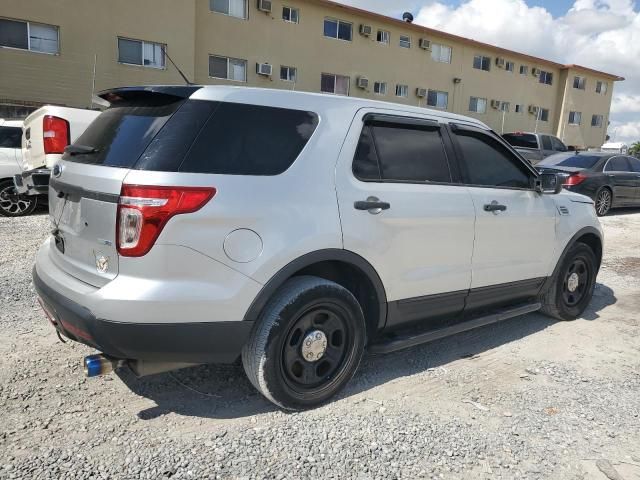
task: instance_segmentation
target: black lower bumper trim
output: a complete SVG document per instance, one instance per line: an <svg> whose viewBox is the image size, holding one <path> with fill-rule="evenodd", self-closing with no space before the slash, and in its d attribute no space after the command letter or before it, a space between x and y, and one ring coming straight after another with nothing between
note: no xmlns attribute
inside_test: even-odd
<svg viewBox="0 0 640 480"><path fill-rule="evenodd" d="M251 332L253 322L241 321L194 323L125 323L96 318L89 309L74 302L47 286L38 275L34 266L33 273L33 280L36 291L59 332L71 339L93 347L114 358L119 359L195 363L232 363L236 361Z"/></svg>

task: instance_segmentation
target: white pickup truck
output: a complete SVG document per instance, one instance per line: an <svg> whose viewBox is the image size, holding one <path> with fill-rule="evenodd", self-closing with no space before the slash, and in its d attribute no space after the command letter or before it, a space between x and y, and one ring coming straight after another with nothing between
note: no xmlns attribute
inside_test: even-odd
<svg viewBox="0 0 640 480"><path fill-rule="evenodd" d="M22 128L23 122L20 120L6 120L0 119L0 215L12 217L20 216L29 214L35 209L37 201L37 197L29 197L17 194L14 185L13 177L22 171L22 155L21 148Z"/></svg>
<svg viewBox="0 0 640 480"><path fill-rule="evenodd" d="M21 195L38 195L47 193L49 180L53 166L61 157L64 152L64 148L74 142L100 113L99 111L56 106L44 106L30 114L24 121L22 140L22 172L14 176L15 187Z"/></svg>

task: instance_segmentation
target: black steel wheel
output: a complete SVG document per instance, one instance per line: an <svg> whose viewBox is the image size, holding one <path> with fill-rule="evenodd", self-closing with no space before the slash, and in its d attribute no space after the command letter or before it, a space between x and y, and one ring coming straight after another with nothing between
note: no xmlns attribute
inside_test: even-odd
<svg viewBox="0 0 640 480"><path fill-rule="evenodd" d="M571 247L556 270L548 288L541 296L542 312L559 320L572 320L581 316L591 300L594 291L599 262L591 248L586 244L578 242Z"/></svg>
<svg viewBox="0 0 640 480"><path fill-rule="evenodd" d="M363 355L366 338L365 322L361 308L355 297L348 290L336 283L318 277L301 276L291 278L278 291L267 305L255 325L250 339L242 353L243 365L250 381L266 398L282 408L296 410L314 407L324 402L339 392L354 374Z"/></svg>
<svg viewBox="0 0 640 480"><path fill-rule="evenodd" d="M13 180L4 180L0 182L0 215L10 217L16 217L28 215L32 213L36 207L37 203L37 196L33 196L19 195L16 191Z"/></svg>
<svg viewBox="0 0 640 480"><path fill-rule="evenodd" d="M598 216L604 216L608 213L611 208L613 198L611 190L607 188L602 188L596 196L595 202L595 206L596 212Z"/></svg>

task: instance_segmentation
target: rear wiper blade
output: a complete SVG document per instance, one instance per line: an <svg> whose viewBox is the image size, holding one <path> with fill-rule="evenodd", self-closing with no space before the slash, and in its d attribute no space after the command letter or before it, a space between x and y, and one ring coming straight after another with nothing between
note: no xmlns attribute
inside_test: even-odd
<svg viewBox="0 0 640 480"><path fill-rule="evenodd" d="M72 156L80 154L89 154L98 153L100 150L94 147L77 144L69 145L63 150L67 153Z"/></svg>

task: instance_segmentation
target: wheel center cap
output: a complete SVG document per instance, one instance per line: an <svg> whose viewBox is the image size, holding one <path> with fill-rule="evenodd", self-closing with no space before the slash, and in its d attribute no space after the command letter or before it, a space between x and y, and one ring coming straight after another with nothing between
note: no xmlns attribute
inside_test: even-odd
<svg viewBox="0 0 640 480"><path fill-rule="evenodd" d="M304 359L309 362L315 362L321 359L325 353L327 345L327 338L324 332L320 330L313 330L308 332L303 341L301 351Z"/></svg>
<svg viewBox="0 0 640 480"><path fill-rule="evenodd" d="M569 277L567 283L567 287L569 291L570 292L574 292L577 288L579 284L579 277L577 273L572 273Z"/></svg>

